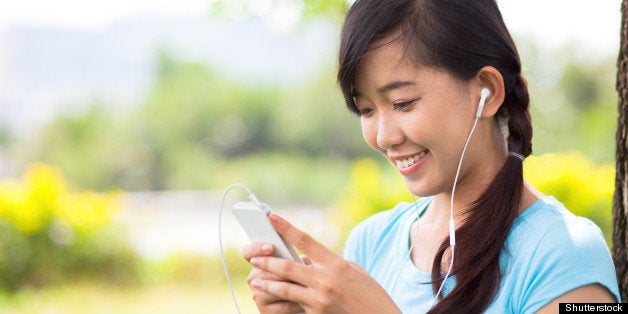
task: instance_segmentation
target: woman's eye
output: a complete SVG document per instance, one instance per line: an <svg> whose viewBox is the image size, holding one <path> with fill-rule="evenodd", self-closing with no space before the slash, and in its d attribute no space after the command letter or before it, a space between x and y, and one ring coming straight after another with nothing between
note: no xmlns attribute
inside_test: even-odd
<svg viewBox="0 0 628 314"><path fill-rule="evenodd" d="M371 115L373 111L371 108L363 108L358 110L358 116L361 117L367 117Z"/></svg>
<svg viewBox="0 0 628 314"><path fill-rule="evenodd" d="M393 106L395 110L406 110L411 109L411 107L415 104L416 100L412 100L410 101L405 101L401 102L393 103Z"/></svg>

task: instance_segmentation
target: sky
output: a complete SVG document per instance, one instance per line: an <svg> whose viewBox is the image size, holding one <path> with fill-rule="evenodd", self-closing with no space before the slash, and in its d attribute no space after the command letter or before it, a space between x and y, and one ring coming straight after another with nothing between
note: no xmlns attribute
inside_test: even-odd
<svg viewBox="0 0 628 314"><path fill-rule="evenodd" d="M526 34L542 45L553 47L572 41L579 42L594 49L600 48L604 50L615 49L619 46L620 0L498 0L503 16L511 32L515 34ZM53 1L39 0L22 0L18 1L2 0L0 4L0 31L12 25L20 24L68 28L89 29L103 28L114 21L144 14L172 15L177 14L206 14L212 0L57 0ZM291 9L275 10L281 17L274 16L273 21L290 21ZM265 5L277 0L254 0L255 7L263 9ZM282 0L287 4L293 0Z"/></svg>
<svg viewBox="0 0 628 314"><path fill-rule="evenodd" d="M53 1L39 0L22 0L18 1L2 0L0 4L0 31L12 25L18 24L83 29L96 29L103 28L117 20L128 18L136 15L149 14L179 14L183 13L202 14L207 12L210 0L57 0Z"/></svg>
<svg viewBox="0 0 628 314"><path fill-rule="evenodd" d="M552 48L560 46L570 42L577 42L583 44L588 48L606 50L612 49L616 50L619 46L619 34L621 18L621 0L600 0L596 1L584 0L498 0L505 22L512 33L529 34L541 45Z"/></svg>

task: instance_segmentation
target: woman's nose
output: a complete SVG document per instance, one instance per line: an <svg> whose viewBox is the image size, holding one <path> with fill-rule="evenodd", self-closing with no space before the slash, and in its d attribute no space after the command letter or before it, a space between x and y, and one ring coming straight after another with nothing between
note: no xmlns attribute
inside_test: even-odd
<svg viewBox="0 0 628 314"><path fill-rule="evenodd" d="M387 115L380 115L379 119L377 137L377 144L381 150L389 150L397 145L401 144L404 139L404 135L401 128L396 122L394 118Z"/></svg>

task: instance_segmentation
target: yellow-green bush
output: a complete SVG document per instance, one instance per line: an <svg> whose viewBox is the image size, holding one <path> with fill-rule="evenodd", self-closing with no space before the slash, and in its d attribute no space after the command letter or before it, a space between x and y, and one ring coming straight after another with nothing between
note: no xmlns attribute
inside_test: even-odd
<svg viewBox="0 0 628 314"><path fill-rule="evenodd" d="M588 217L601 227L605 234L608 244L611 234L612 220L611 207L614 188L614 168L610 165L596 166L589 162L583 155L575 153L568 154L546 154L539 156L530 156L524 163L524 176L529 182L546 195L552 195L565 204L567 208L577 215ZM379 168L375 161L368 159L362 159L355 162L350 183L347 192L338 202L336 216L340 224L343 236L347 234L348 230L367 217L377 212L391 208L400 201L408 201L410 197L399 175L393 172L386 173Z"/></svg>
<svg viewBox="0 0 628 314"><path fill-rule="evenodd" d="M35 164L28 169L22 179L0 181L0 254L0 288L13 290L25 286L38 286L84 277L121 283L136 279L137 271L136 266L137 258L111 223L113 215L119 207L119 192L100 194L88 191L74 191L68 187L58 171L43 164Z"/></svg>
<svg viewBox="0 0 628 314"><path fill-rule="evenodd" d="M410 195L401 177L394 172L383 172L375 161L367 158L363 158L356 161L353 165L351 175L351 179L346 191L340 199L336 208L335 216L339 224L341 232L341 236L346 236L349 230L359 222L377 212L391 208L401 201L411 201Z"/></svg>
<svg viewBox="0 0 628 314"><path fill-rule="evenodd" d="M566 154L548 154L528 157L524 163L524 176L529 182L546 195L552 195L565 204L568 209L578 216L583 216L592 220L602 229L609 245L612 233L612 199L614 191L615 173L613 165L594 165L584 156L578 153L568 153Z"/></svg>
<svg viewBox="0 0 628 314"><path fill-rule="evenodd" d="M58 220L72 231L84 234L93 233L108 225L115 210L119 208L118 199L118 193L98 194L91 192L74 192L69 190L58 171L43 164L36 164L28 169L23 179L19 181L9 180L0 183L0 219L5 219L17 230L26 234L35 234L50 226L53 221Z"/></svg>

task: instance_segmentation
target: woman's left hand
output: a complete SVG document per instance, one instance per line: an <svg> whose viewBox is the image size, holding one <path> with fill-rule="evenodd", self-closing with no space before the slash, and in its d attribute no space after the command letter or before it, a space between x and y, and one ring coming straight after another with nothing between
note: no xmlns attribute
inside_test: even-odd
<svg viewBox="0 0 628 314"><path fill-rule="evenodd" d="M273 226L283 238L299 249L311 259L312 264L306 265L275 257L253 257L250 262L255 267L291 281L291 282L262 279L255 279L250 283L254 288L275 295L279 298L297 303L308 313L400 313L400 311L382 287L365 271L358 264L342 259L305 233L299 230L278 215L272 214L269 218Z"/></svg>

